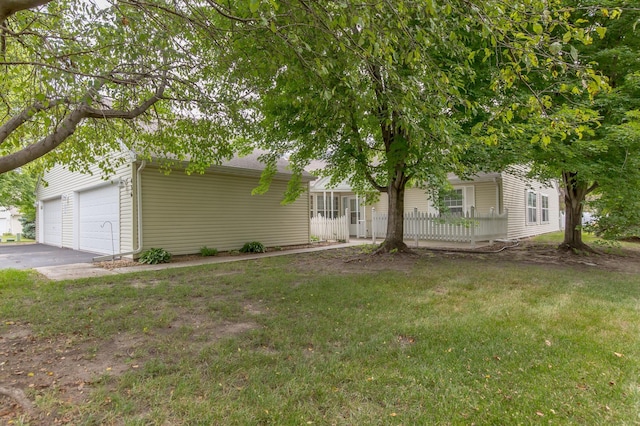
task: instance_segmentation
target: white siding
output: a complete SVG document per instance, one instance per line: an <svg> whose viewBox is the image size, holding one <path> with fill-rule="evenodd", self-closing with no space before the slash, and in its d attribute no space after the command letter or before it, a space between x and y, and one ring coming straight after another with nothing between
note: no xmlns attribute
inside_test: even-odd
<svg viewBox="0 0 640 426"><path fill-rule="evenodd" d="M0 233L9 233L13 234L22 233L22 225L20 221L21 215L17 209L13 207L0 206Z"/></svg>
<svg viewBox="0 0 640 426"><path fill-rule="evenodd" d="M268 192L262 195L251 195L252 190L258 185L259 176L236 176L214 173L187 175L180 171L165 175L155 168L147 167L142 174L142 189L143 243L144 249L162 248L176 255L195 253L203 246L220 250L238 249L246 242L259 241L268 247L309 243L309 194L302 194L293 204L281 205L287 182L274 179Z"/></svg>
<svg viewBox="0 0 640 426"><path fill-rule="evenodd" d="M119 227L119 246L122 251L131 251L133 247L133 218L132 187L129 183L132 179L135 172L132 168L132 164L128 161L116 168L114 175L109 177L105 180L97 166L92 166L91 171L94 175L71 172L63 166L58 165L45 174L37 189L37 199L41 201L59 197L62 201L62 247L79 249L79 229L77 203L78 199L78 193L105 185L119 185L120 214ZM38 208L37 214L41 215L42 209ZM40 219L35 221L40 227ZM119 184L122 178L123 186ZM37 235L38 239L40 234L38 230Z"/></svg>
<svg viewBox="0 0 640 426"><path fill-rule="evenodd" d="M503 207L508 209L509 216L508 227L508 238L515 239L523 238L555 231L559 230L559 193L557 188L557 184L553 183L550 187L540 182L533 180L527 181L518 175L503 173L502 181L503 203ZM537 194L537 223L529 224L526 220L526 192L529 188ZM549 196L549 223L541 223L541 206L540 193ZM521 167L517 171L521 173L526 170Z"/></svg>

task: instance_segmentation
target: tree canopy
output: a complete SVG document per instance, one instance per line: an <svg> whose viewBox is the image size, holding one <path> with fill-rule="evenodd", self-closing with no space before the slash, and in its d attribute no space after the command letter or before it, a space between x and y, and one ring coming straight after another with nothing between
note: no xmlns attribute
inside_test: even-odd
<svg viewBox="0 0 640 426"><path fill-rule="evenodd" d="M535 78L553 86L568 75L573 76L571 90L595 92L602 83L589 67L574 60L575 49L571 43L586 43L590 35L570 21L571 14L558 2L517 2L509 4L498 1L458 2L400 1L369 4L345 0L328 3L293 1L251 2L250 13L234 11L239 21L256 18L251 25L261 36L237 40L235 46L250 52L242 62L237 63L232 76L258 94L251 106L261 126L252 130L252 137L272 152L272 160L286 152L298 172L312 159L324 159L334 183L348 178L358 191L375 190L388 193L390 214L384 250L402 249L404 190L409 181L438 188L449 172L465 173L460 155L473 144L498 142L498 129L492 122L512 121L514 114L529 116L543 114L550 101L547 95L536 90L531 83ZM529 97L518 98L520 86L529 89Z"/></svg>
<svg viewBox="0 0 640 426"><path fill-rule="evenodd" d="M215 9L197 2L155 1L151 3L125 0L102 2L74 0L13 0L3 2L0 8L1 55L0 106L0 173L17 168L45 155L47 164L64 163L73 169L85 169L89 162L99 162L106 171L113 165L103 160L111 152L131 148L141 155L156 155L177 158L191 157L195 166L214 162L230 154L228 112L240 94L224 83L223 74L228 67L217 60L216 52L223 47L230 32L227 18L216 21L220 16ZM234 99L226 98L230 92Z"/></svg>
<svg viewBox="0 0 640 426"><path fill-rule="evenodd" d="M634 29L640 15L632 6L634 2L581 2L567 6L572 20L584 33L592 35L585 42L572 46L580 60L588 63L608 83L599 87L603 90L580 91L576 85L577 77L569 75L554 87L539 79L532 80L531 85L539 90L547 90L549 99L544 115L529 117L514 125L520 133L498 147L488 149L499 164L519 162L532 165L531 175L544 179L558 179L564 192L566 220L563 246L572 249L589 249L582 241L582 212L587 205L597 208L600 219L594 227L602 236L613 237L636 232L640 221L636 200L631 194L640 191L640 143L637 120L640 104L639 91L640 65L637 61L640 39Z"/></svg>
<svg viewBox="0 0 640 426"><path fill-rule="evenodd" d="M579 45L590 44L603 27L584 25L562 1L522 0L507 3L499 0L456 1L404 0L365 3L353 0L338 0L326 3L302 0L158 1L121 0L102 4L76 0L10 0L0 10L3 78L0 82L3 112L0 128L0 174L47 154L47 163L61 162L79 170L89 162L98 162L108 171L107 153L129 148L141 155L159 155L174 159L190 159L190 170L199 170L243 148L242 141L266 148L271 166L279 156L288 155L297 177L311 159L323 159L334 182L348 178L358 191L374 190L388 193L390 217L384 249L402 248L404 189L409 182L438 187L450 170L464 175L461 153L480 143L498 143L503 125L537 116L549 121L556 91L593 96L603 84L597 73L579 58ZM571 121L557 113L552 121L576 134ZM289 198L300 195L299 180L292 179ZM273 168L268 166L263 183L266 188ZM545 144L549 136L544 133L538 136Z"/></svg>

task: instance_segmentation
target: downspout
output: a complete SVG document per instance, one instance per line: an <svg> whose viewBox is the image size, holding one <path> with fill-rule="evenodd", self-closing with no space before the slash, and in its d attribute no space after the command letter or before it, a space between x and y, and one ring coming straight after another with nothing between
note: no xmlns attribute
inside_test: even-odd
<svg viewBox="0 0 640 426"><path fill-rule="evenodd" d="M136 194L137 216L137 247L135 250L127 252L123 252L111 255L106 255L94 257L92 261L112 260L118 257L129 255L135 255L140 253L143 247L142 230L142 213L141 190L141 173L146 165L146 161L142 160L140 165L136 171Z"/></svg>

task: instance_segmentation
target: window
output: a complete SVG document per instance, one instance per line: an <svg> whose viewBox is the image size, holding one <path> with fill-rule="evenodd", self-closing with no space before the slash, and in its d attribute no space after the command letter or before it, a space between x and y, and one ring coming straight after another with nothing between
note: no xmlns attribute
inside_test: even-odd
<svg viewBox="0 0 640 426"><path fill-rule="evenodd" d="M464 210L463 189L455 189L445 194L443 198L443 203L445 207L449 210L446 212L455 215L464 215Z"/></svg>
<svg viewBox="0 0 640 426"><path fill-rule="evenodd" d="M527 223L537 223L537 194L532 191L527 191Z"/></svg>
<svg viewBox="0 0 640 426"><path fill-rule="evenodd" d="M314 204L314 200L315 196L313 195L311 195L310 198L310 216L312 219L315 215Z"/></svg>
<svg viewBox="0 0 640 426"><path fill-rule="evenodd" d="M548 223L549 221L549 199L548 195L541 194L541 222L544 223Z"/></svg>
<svg viewBox="0 0 640 426"><path fill-rule="evenodd" d="M316 209L314 210L313 201L312 199L311 203L312 218L314 214L320 216L331 218L337 218L339 211L339 197L335 196L333 198L333 204L331 201L331 197L330 193L325 195L316 195Z"/></svg>

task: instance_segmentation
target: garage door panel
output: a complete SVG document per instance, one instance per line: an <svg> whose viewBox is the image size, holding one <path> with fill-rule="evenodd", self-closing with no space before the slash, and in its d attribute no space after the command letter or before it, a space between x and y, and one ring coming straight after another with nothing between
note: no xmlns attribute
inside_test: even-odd
<svg viewBox="0 0 640 426"><path fill-rule="evenodd" d="M80 250L88 251L103 254L119 253L119 191L117 186L106 186L78 193L79 243Z"/></svg>
<svg viewBox="0 0 640 426"><path fill-rule="evenodd" d="M43 213L43 243L46 244L62 247L62 204L61 199L54 199L52 200L43 201L42 215Z"/></svg>

